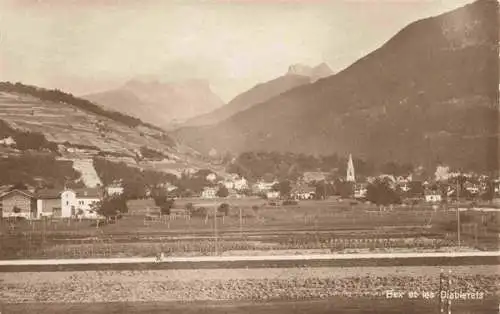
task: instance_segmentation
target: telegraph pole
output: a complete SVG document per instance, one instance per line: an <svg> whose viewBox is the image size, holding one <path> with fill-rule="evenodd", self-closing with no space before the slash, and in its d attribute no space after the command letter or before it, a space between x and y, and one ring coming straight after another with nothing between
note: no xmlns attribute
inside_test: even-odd
<svg viewBox="0 0 500 314"><path fill-rule="evenodd" d="M241 238L243 234L242 231L242 209L240 205L239 210L239 216L240 232L240 236Z"/></svg>
<svg viewBox="0 0 500 314"><path fill-rule="evenodd" d="M214 231L215 243L214 241L215 249L215 255L218 255L217 238L217 206L214 206Z"/></svg>
<svg viewBox="0 0 500 314"><path fill-rule="evenodd" d="M459 250L461 246L460 229L460 217L459 202L460 188L459 177L457 180L457 228L458 246Z"/></svg>

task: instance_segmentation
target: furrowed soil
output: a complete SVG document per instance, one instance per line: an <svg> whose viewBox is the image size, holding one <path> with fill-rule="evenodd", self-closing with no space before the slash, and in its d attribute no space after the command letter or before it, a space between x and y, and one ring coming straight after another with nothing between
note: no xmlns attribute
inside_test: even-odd
<svg viewBox="0 0 500 314"><path fill-rule="evenodd" d="M392 289L406 293L411 292L433 292L438 294L440 283L440 268L431 266L406 267L348 267L290 268L286 269L274 268L248 269L200 269L141 271L98 271L22 273L0 273L0 301L6 306L17 303L31 303L35 304L48 303L77 303L141 302L243 301L247 302L316 300L343 297L347 297L355 300L364 298L377 299L385 299L387 290ZM500 286L500 273L496 264L488 266L459 266L446 268L445 273L448 277L448 269L452 270L450 291L458 291L470 293L480 293L484 296L479 300L466 300L464 303L498 297Z"/></svg>

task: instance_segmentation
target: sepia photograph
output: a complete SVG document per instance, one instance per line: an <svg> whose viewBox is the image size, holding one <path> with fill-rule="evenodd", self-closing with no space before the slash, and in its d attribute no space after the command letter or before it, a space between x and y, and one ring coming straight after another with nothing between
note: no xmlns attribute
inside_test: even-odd
<svg viewBox="0 0 500 314"><path fill-rule="evenodd" d="M401 313L500 314L500 37L498 0L0 0L0 314L147 314L308 314Z"/></svg>

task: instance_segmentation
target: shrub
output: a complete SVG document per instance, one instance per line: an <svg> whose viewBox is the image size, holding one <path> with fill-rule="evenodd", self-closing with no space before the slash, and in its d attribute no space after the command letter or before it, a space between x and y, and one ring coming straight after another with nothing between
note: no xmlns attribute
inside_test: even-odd
<svg viewBox="0 0 500 314"><path fill-rule="evenodd" d="M229 204L225 203L223 203L219 206L218 211L218 212L223 214L224 216L228 216L229 211L230 207Z"/></svg>
<svg viewBox="0 0 500 314"><path fill-rule="evenodd" d="M222 186L224 185L220 186L218 190L216 196L217 194L217 197L225 198L226 197L230 194L229 193L228 189L224 186Z"/></svg>
<svg viewBox="0 0 500 314"><path fill-rule="evenodd" d="M190 212L191 216L196 217L205 217L207 215L207 211L206 208L202 207L196 208L194 206Z"/></svg>
<svg viewBox="0 0 500 314"><path fill-rule="evenodd" d="M298 205L298 202L294 200L285 200L284 202L283 200L283 204L284 206L291 205Z"/></svg>

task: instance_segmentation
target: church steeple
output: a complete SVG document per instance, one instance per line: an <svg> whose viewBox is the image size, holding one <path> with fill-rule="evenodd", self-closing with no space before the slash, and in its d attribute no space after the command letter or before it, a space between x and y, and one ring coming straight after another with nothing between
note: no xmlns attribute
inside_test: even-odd
<svg viewBox="0 0 500 314"><path fill-rule="evenodd" d="M348 162L347 167L346 181L349 182L355 182L355 174L353 162L351 153L350 155L349 153L349 158Z"/></svg>

